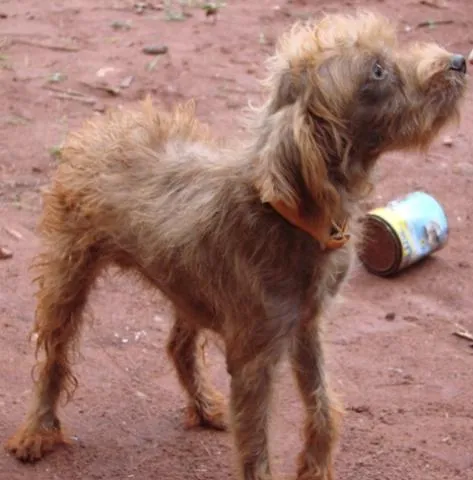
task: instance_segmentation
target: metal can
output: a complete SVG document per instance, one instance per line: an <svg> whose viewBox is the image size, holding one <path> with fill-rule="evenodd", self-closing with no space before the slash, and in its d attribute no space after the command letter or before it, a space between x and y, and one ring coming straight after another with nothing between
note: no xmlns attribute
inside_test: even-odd
<svg viewBox="0 0 473 480"><path fill-rule="evenodd" d="M398 272L415 263L434 252L440 250L446 245L448 238L448 222L444 210L437 200L427 193L420 191L416 191L390 202L384 207L377 208L369 212L364 219L364 241L359 255L362 262L369 272L382 276L387 276Z"/></svg>

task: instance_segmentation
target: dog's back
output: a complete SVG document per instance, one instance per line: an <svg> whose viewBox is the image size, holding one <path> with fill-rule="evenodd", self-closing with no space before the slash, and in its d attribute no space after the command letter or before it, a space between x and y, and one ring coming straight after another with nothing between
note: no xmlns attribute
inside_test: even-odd
<svg viewBox="0 0 473 480"><path fill-rule="evenodd" d="M77 238L104 251L110 262L138 271L166 294L175 304L218 330L217 317L225 312L236 316L243 313L240 298L247 296L247 316L251 310L269 308L273 310L271 316L284 318L288 313L278 299L302 295L302 284L309 286L317 248L303 232L294 231L270 206L262 205L248 170L248 161L239 163L238 157L216 149L204 126L195 119L192 107L179 107L172 113L156 110L148 101L140 109L110 112L107 116L90 121L80 130L70 135L62 151L62 161L54 177L51 192L45 196L45 211L52 209L63 214L61 225L69 223ZM42 228L44 237L52 231L48 226L52 216L45 213ZM295 310L290 317L296 319L299 313ZM260 315L267 316L269 312L260 311ZM263 296L267 305L261 304ZM250 298L259 304L251 304Z"/></svg>

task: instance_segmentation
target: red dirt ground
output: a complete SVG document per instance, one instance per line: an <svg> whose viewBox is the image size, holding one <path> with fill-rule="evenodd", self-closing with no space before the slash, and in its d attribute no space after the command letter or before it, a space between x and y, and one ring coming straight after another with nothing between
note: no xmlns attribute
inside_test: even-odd
<svg viewBox="0 0 473 480"><path fill-rule="evenodd" d="M196 97L199 117L210 123L218 134L239 135L237 116L249 101L258 100L262 61L272 50L275 37L294 20L324 10L345 10L359 5L373 7L400 21L403 39L435 39L454 51L467 54L473 45L473 2L446 0L439 8L418 0L338 1L235 0L220 9L216 23L193 7L184 21L166 21L164 11L147 7L139 14L132 1L54 0L0 0L0 245L13 251L13 258L0 261L0 431L2 440L12 433L24 415L31 388L30 372L34 356L26 337L33 320L34 300L28 265L38 246L34 231L40 209L40 192L55 164L54 151L68 129L106 106L131 103L150 93L166 105ZM338 310L328 319L329 363L336 390L342 395L347 411L336 462L338 480L473 480L473 351L468 341L452 336L457 323L473 332L473 245L470 241L471 219L473 99L469 93L459 128L452 129L453 146L445 146L440 137L427 156L391 155L380 162L380 182L371 202L372 207L417 188L433 193L443 204L450 219L451 237L447 247L432 258L392 279L377 279L359 266ZM93 299L94 321L84 334L82 353L77 369L81 384L73 402L61 414L74 440L72 448L60 450L34 466L22 465L0 451L0 480L86 479L205 480L233 478L231 440L228 434L203 431L185 431L180 423L184 399L163 350L167 329L166 310L161 299L125 278L103 280ZM300 445L301 408L287 365L283 365L273 425L273 457L276 476L293 476L294 458ZM211 353L217 385L227 390L227 376L218 350ZM132 75L134 81L115 96L86 84L106 81L113 88ZM168 45L170 54L155 59L141 52L144 45ZM82 98L62 99L52 89L82 91ZM452 20L434 28L415 28L424 20ZM39 45L75 47L74 51L56 50Z"/></svg>

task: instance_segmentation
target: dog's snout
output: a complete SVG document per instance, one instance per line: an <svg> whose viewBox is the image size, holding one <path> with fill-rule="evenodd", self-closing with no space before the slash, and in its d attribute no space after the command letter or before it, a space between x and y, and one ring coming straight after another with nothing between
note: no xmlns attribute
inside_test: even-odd
<svg viewBox="0 0 473 480"><path fill-rule="evenodd" d="M463 73L466 73L466 60L464 56L460 54L453 54L450 60L450 70L452 70Z"/></svg>

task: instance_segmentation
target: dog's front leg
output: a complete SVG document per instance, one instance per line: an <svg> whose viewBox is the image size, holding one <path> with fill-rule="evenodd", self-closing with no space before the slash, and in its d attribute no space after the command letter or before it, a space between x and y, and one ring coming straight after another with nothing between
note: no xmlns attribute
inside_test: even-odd
<svg viewBox="0 0 473 480"><path fill-rule="evenodd" d="M330 392L325 370L323 350L319 325L319 315L315 315L309 321L301 323L297 332L291 357L294 371L303 401L306 407L305 434L305 446L299 457L297 480L333 480L332 461L332 450L337 439L338 421L341 413Z"/></svg>
<svg viewBox="0 0 473 480"><path fill-rule="evenodd" d="M272 479L269 458L267 435L270 398L271 398L274 370L280 356L281 350L278 346L273 345L249 360L227 358L228 368L231 375L231 419L236 448L237 458L240 475L239 480L268 480Z"/></svg>

